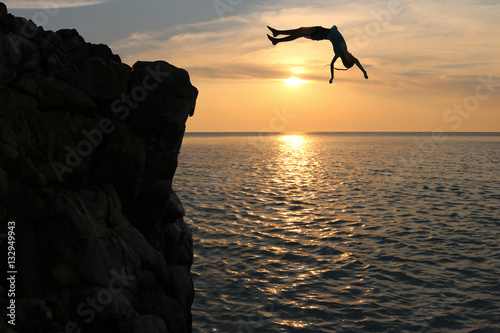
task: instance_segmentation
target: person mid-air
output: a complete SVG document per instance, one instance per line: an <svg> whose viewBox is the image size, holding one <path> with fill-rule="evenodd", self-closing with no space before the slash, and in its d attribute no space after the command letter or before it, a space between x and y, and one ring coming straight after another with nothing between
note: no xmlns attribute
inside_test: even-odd
<svg viewBox="0 0 500 333"><path fill-rule="evenodd" d="M343 65L348 69L352 67L355 63L363 73L365 78L368 79L368 75L358 59L348 52L346 43L343 37L335 25L330 29L319 26L311 27L302 27L297 29L287 30L278 30L268 26L269 30L271 30L273 37L267 35L272 44L275 45L281 42L285 42L292 41L298 38L302 37L317 41L320 40L330 40L333 45L335 55L330 65L331 77L329 83L332 84L334 77L334 64L337 59L341 58ZM280 35L289 35L282 38L274 38Z"/></svg>

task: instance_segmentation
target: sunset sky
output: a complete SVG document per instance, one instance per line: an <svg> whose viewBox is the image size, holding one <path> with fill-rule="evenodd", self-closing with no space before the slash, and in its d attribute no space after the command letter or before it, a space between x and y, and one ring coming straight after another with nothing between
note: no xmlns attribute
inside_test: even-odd
<svg viewBox="0 0 500 333"><path fill-rule="evenodd" d="M129 66L140 60L163 60L189 71L193 83L200 91L195 116L187 122L188 132L289 131L309 132L318 131L432 131L500 131L500 0L454 0L436 1L424 0L324 1L179 0L113 0L109 1L91 0L4 1L12 14L30 18L47 29L76 28L88 42L108 44ZM266 37L268 25L280 29L319 25L330 28L335 23L344 37L350 50L362 63L370 76L367 81L356 67L346 71L336 71L334 84L329 84L329 64L333 56L331 42L302 39L273 46ZM291 85L284 80L293 77L302 79L301 84ZM339 60L336 67L343 67Z"/></svg>

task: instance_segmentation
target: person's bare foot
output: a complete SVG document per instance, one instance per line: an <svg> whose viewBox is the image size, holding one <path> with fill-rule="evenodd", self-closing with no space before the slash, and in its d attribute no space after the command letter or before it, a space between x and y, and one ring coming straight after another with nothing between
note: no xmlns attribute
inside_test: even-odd
<svg viewBox="0 0 500 333"><path fill-rule="evenodd" d="M278 41L277 39L272 37L268 35L267 34L268 39L272 42L273 45L275 45L279 42Z"/></svg>
<svg viewBox="0 0 500 333"><path fill-rule="evenodd" d="M278 36L279 34L276 29L272 28L269 26L266 27L272 32L274 37Z"/></svg>

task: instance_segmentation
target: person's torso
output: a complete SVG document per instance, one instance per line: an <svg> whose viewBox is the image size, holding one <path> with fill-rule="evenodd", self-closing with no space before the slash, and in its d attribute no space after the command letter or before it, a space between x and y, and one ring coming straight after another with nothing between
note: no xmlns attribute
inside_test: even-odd
<svg viewBox="0 0 500 333"><path fill-rule="evenodd" d="M344 55L340 47L341 44L346 44L344 39L340 32L338 30L336 26L334 25L330 30L328 36L328 40L330 40L333 46L335 54L339 56L340 56Z"/></svg>

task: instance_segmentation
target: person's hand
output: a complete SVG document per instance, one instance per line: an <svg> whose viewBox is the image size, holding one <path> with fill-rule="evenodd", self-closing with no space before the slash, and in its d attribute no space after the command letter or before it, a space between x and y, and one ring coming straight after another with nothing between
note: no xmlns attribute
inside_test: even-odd
<svg viewBox="0 0 500 333"><path fill-rule="evenodd" d="M330 85L331 83L332 85L333 79L332 77L329 81Z"/></svg>
<svg viewBox="0 0 500 333"><path fill-rule="evenodd" d="M368 77L367 73L364 73L365 80L366 79L368 79Z"/></svg>

